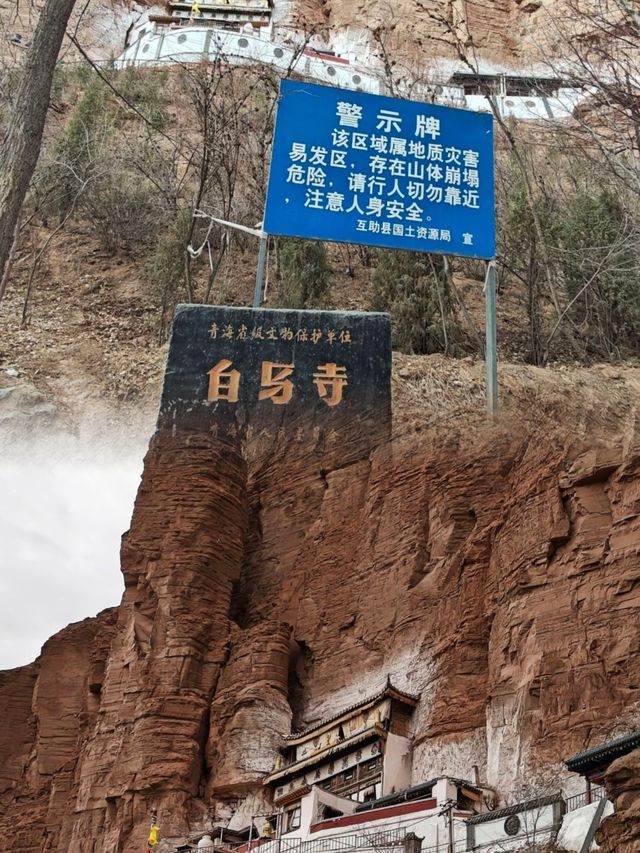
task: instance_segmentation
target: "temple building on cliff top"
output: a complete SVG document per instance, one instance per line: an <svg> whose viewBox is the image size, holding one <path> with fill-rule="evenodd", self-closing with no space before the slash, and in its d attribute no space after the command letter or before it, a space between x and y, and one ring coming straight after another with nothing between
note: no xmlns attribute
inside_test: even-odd
<svg viewBox="0 0 640 853"><path fill-rule="evenodd" d="M196 19L199 25L219 27L225 29L238 30L248 23L253 29L258 29L269 24L272 8L272 0L199 0L194 4L193 0L169 0L166 4L166 14L150 14L148 19L151 23L181 25L190 23Z"/></svg>

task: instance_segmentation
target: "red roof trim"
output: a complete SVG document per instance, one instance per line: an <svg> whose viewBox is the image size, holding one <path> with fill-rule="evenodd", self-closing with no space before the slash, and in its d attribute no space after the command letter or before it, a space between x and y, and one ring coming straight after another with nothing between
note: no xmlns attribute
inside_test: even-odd
<svg viewBox="0 0 640 853"><path fill-rule="evenodd" d="M303 55L330 62L335 62L340 64L349 65L350 63L348 59L341 57L316 51L312 49L303 50Z"/></svg>
<svg viewBox="0 0 640 853"><path fill-rule="evenodd" d="M324 821L314 824L310 828L311 833L337 828L371 822L399 815L431 810L437 808L437 802L435 798L417 801L374 809Z"/></svg>

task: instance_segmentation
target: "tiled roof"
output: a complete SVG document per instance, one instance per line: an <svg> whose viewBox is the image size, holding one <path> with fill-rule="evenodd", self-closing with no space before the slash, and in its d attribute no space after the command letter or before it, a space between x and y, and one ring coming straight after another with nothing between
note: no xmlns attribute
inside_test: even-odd
<svg viewBox="0 0 640 853"><path fill-rule="evenodd" d="M365 811L416 799L431 797L433 788L439 779L436 778L407 789L399 793L390 794L362 804L357 806L355 811L358 813Z"/></svg>
<svg viewBox="0 0 640 853"><path fill-rule="evenodd" d="M389 794L371 801L361 804L356 807L356 812L359 812L416 799L421 799L430 796L433 788L440 779L445 778L456 784L480 793L482 789L478 787L469 781L453 777L448 777L440 776L416 785L394 794Z"/></svg>
<svg viewBox="0 0 640 853"><path fill-rule="evenodd" d="M465 822L470 825L474 825L508 817L508 816L544 807L562 801L562 796L560 792L551 795L517 803L510 806L480 814L466 820Z"/></svg>
<svg viewBox="0 0 640 853"><path fill-rule="evenodd" d="M640 731L636 731L575 754L564 762L568 769L575 772L586 771L603 763L609 762L618 757L640 747Z"/></svg>
<svg viewBox="0 0 640 853"><path fill-rule="evenodd" d="M288 741L297 740L301 738L306 737L329 724L354 713L389 696L414 707L418 702L420 697L401 691L393 686L388 679L385 687L375 695L366 698L348 707L329 717L325 718L316 724L306 729L294 733L284 738Z"/></svg>
<svg viewBox="0 0 640 853"><path fill-rule="evenodd" d="M300 799L311 791L311 786L305 784L293 791L285 793L280 797L274 799L274 805L280 808L296 801Z"/></svg>

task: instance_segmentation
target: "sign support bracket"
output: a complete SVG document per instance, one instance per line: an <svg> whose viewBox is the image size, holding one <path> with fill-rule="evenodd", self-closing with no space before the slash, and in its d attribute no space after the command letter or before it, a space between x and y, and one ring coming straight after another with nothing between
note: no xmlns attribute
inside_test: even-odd
<svg viewBox="0 0 640 853"><path fill-rule="evenodd" d="M262 223L253 228L212 216L201 210L194 210L194 218L204 218L223 226L229 227L250 234L259 238L259 248L255 287L252 308L260 308L263 296L269 235L264 231ZM202 245L197 249L190 245L187 250L193 258L199 257L208 241L211 225Z"/></svg>
<svg viewBox="0 0 640 853"><path fill-rule="evenodd" d="M497 414L498 408L497 344L496 302L497 272L495 260L490 260L487 265L484 288L485 292L485 333L486 337L485 352L486 374L486 402L488 414L492 416Z"/></svg>

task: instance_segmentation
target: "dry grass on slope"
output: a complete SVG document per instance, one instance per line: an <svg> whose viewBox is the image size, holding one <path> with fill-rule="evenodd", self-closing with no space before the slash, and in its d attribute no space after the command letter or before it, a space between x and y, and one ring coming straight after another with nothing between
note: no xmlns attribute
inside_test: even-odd
<svg viewBox="0 0 640 853"><path fill-rule="evenodd" d="M499 367L500 397L500 421L543 432L550 430L564 430L577 440L588 440L593 437L610 438L634 431L640 400L640 368L628 366L596 365L589 367L573 367L563 366L539 368L528 365L501 363ZM394 395L394 428L397 435L419 430L436 427L450 428L479 426L487 421L484 411L484 362L470 358L450 359L439 356L406 356L396 353L394 357L393 391Z"/></svg>

